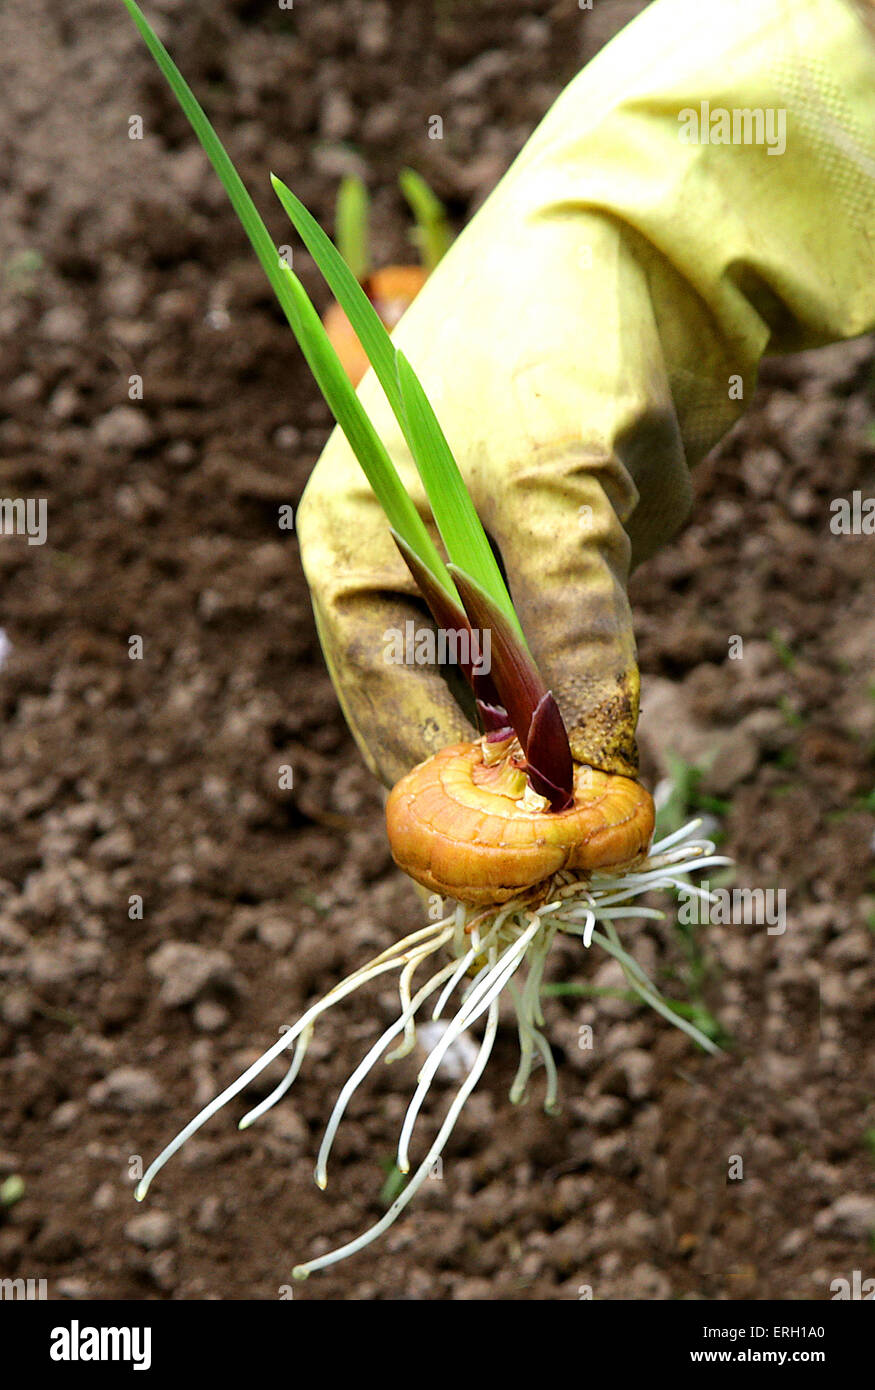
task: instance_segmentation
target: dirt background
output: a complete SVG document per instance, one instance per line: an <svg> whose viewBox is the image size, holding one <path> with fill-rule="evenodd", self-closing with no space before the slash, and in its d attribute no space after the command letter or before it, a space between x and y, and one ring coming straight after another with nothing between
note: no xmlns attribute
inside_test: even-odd
<svg viewBox="0 0 875 1390"><path fill-rule="evenodd" d="M328 417L215 180L120 6L112 0L36 0L0 11L2 495L49 498L49 543L0 540L0 622L12 646L0 672L0 1180L20 1174L25 1195L0 1215L0 1276L47 1277L50 1298L277 1298L294 1262L347 1239L383 1213L379 1195L416 1067L415 1059L374 1074L340 1133L328 1192L317 1192L310 1171L330 1103L379 1021L392 1018L392 989L376 987L324 1024L295 1090L256 1128L237 1133L243 1101L216 1118L160 1176L144 1209L132 1202L130 1156L149 1160L177 1127L335 980L418 923L416 898L388 861L377 791L358 761L320 658L294 536L277 530L277 506L297 501L327 433ZM624 935L669 992L707 1007L729 1039L726 1053L712 1060L660 1020L613 995L548 1000L548 1027L560 1064L564 1112L552 1120L539 1111L540 1076L522 1112L507 1103L518 1043L510 1022L447 1151L444 1169L381 1244L295 1289L296 1299L576 1299L587 1284L598 1298L829 1298L832 1278L875 1274L873 775L875 596L872 538L831 535L829 500L875 489L873 342L864 341L767 365L747 419L697 472L695 520L632 583L645 693L642 738L649 777L665 775L670 750L709 770L674 798L714 814L741 883L787 890L788 931L713 926L690 948L670 923L629 926ZM601 0L590 14L563 0L442 0L439 4L298 0L290 13L256 0L152 0L148 10L218 125L280 243L287 233L266 183L275 168L328 226L339 175L357 169L372 186L377 260L412 259L396 174L408 162L430 179L460 226L483 199L567 79L642 5ZM552 979L616 988L613 965L568 944L556 948ZM279 764L295 766L295 792L277 792ZM427 116L444 115L444 141L426 139ZM144 402L127 401L129 374L144 376ZM451 1092L444 1082L425 1114L436 1119ZM304 280L324 306L323 289L302 256ZM731 1154L743 1156L744 1181L727 1180ZM596 1048L576 1046L585 1022L595 1024ZM130 115L143 116L144 140L128 140ZM143 636L144 660L128 660L130 635ZM728 659L731 635L744 637L744 660ZM130 895L143 896L143 921L129 920Z"/></svg>

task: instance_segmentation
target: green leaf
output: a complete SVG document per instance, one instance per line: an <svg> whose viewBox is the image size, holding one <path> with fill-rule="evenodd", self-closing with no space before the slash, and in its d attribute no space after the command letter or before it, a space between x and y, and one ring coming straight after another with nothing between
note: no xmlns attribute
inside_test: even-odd
<svg viewBox="0 0 875 1390"><path fill-rule="evenodd" d="M523 633L491 548L436 416L412 367L395 347L372 304L334 244L297 197L273 174L271 182L279 199L353 327L387 397L415 461L449 557L478 581L510 621L524 643Z"/></svg>
<svg viewBox="0 0 875 1390"><path fill-rule="evenodd" d="M192 91L134 0L124 0L125 6L203 146L222 183L320 387L392 525L446 590L455 598L455 590L445 566L427 530L344 371L316 313L292 269L282 260L242 180Z"/></svg>
<svg viewBox="0 0 875 1390"><path fill-rule="evenodd" d="M464 570L485 590L509 621L524 645L525 639L495 557L445 436L422 386L404 354L400 350L395 352L397 373L409 442L450 560Z"/></svg>
<svg viewBox="0 0 875 1390"><path fill-rule="evenodd" d="M382 443L339 361L315 310L298 278L286 267L291 302L289 320L304 355L321 391L361 465L392 527L400 534L425 566L452 596L455 589L444 564L409 496L404 488Z"/></svg>
<svg viewBox="0 0 875 1390"><path fill-rule="evenodd" d="M424 266L429 272L433 270L451 245L453 236L444 206L423 178L414 169L404 168L399 176L400 188L414 215L416 226L414 237Z"/></svg>
<svg viewBox="0 0 875 1390"><path fill-rule="evenodd" d="M386 1176L379 1194L379 1201L386 1207L390 1207L406 1186L408 1179L406 1175L402 1173L393 1159L379 1159L379 1165Z"/></svg>
<svg viewBox="0 0 875 1390"><path fill-rule="evenodd" d="M394 411L403 427L400 395L395 372L395 350L379 316L347 263L316 220L291 190L276 176L271 174L271 184L280 202L311 254L335 297L350 321Z"/></svg>
<svg viewBox="0 0 875 1390"><path fill-rule="evenodd" d="M338 191L335 225L337 248L358 281L363 283L370 273L369 200L366 188L362 180L354 176L348 176L342 180Z"/></svg>

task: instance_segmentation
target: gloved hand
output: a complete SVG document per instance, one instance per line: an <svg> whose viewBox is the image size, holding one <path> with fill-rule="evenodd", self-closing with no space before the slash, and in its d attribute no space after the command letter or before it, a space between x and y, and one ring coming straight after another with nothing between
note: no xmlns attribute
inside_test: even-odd
<svg viewBox="0 0 875 1390"><path fill-rule="evenodd" d="M871 0L656 0L568 86L498 186L434 272L394 334L428 391L487 531L499 549L515 605L536 660L563 713L575 759L603 770L635 775L638 678L626 585L631 566L657 549L683 521L691 503L688 468L718 440L750 401L761 354L797 350L860 334L875 325L875 40ZM339 431L334 431L308 485L298 513L299 540L325 658L350 727L368 764L387 785L443 745L476 736L439 670L386 662L387 630L429 621L371 490ZM423 490L380 386L369 372L359 393L424 517L429 515ZM720 143L722 112L739 112L737 134L761 143Z"/></svg>

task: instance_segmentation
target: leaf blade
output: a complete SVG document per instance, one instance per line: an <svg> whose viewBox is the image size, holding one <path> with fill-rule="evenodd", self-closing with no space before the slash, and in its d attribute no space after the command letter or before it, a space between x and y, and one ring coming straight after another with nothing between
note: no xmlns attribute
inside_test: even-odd
<svg viewBox="0 0 875 1390"><path fill-rule="evenodd" d="M454 586L443 561L360 401L355 393L302 286L290 267L282 260L251 197L213 127L176 64L134 0L123 0L126 9L176 98L212 164L245 231L314 375L391 523L447 592L456 598Z"/></svg>
<svg viewBox="0 0 875 1390"><path fill-rule="evenodd" d="M449 445L419 379L401 350L396 352L398 381L412 449L440 532L450 560L471 575L498 606L515 631L521 643L526 646L525 638L495 557Z"/></svg>
<svg viewBox="0 0 875 1390"><path fill-rule="evenodd" d="M271 181L278 198L314 259L358 336L400 426L423 481L436 522L450 558L472 574L503 611L524 644L525 639L501 573L440 424L412 366L395 347L371 302L330 239L298 198L281 180L272 174Z"/></svg>
<svg viewBox="0 0 875 1390"><path fill-rule="evenodd" d="M314 217L285 183L272 173L271 184L281 204L314 260L355 331L397 417L400 407L400 400L395 373L395 350L380 318L348 264Z"/></svg>
<svg viewBox="0 0 875 1390"><path fill-rule="evenodd" d="M335 218L335 226L337 249L358 281L363 283L370 273L369 201L366 187L360 178L351 175L343 178L338 191Z"/></svg>
<svg viewBox="0 0 875 1390"><path fill-rule="evenodd" d="M411 209L416 223L415 240L426 269L432 271L452 244L453 235L444 205L422 177L413 169L406 167L399 174L399 183L402 193Z"/></svg>

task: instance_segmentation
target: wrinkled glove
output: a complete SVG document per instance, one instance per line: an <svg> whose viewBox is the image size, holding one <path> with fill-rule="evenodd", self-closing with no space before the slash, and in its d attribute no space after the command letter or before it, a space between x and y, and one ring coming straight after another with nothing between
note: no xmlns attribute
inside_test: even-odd
<svg viewBox="0 0 875 1390"><path fill-rule="evenodd" d="M758 360L766 352L793 351L860 334L875 325L875 47L867 0L655 0L564 91L504 178L442 261L394 333L432 400L487 532L498 548L532 652L564 715L574 759L607 771L636 775L637 668L626 586L631 566L657 549L684 520L690 505L689 468L727 431L753 393ZM452 672L387 662L387 631L429 620L371 489L340 432L333 432L298 510L298 535L326 661L352 732L368 764L387 785L443 745L476 736L456 697ZM378 382L370 372L359 393L424 518L430 516L423 489ZM738 144L720 143L727 123L736 111Z"/></svg>

